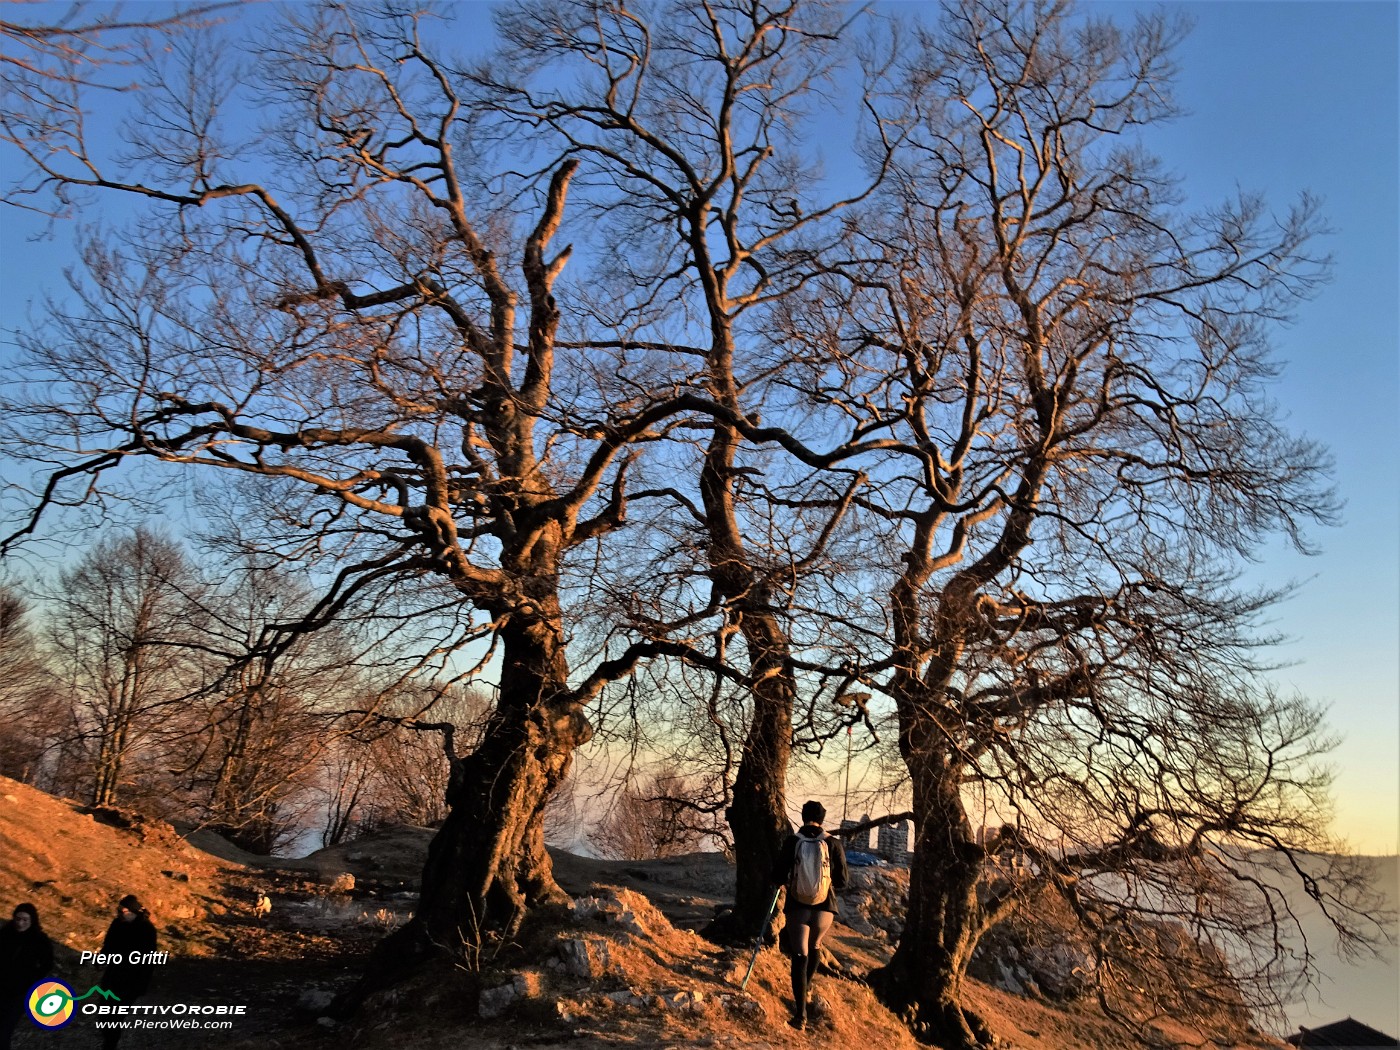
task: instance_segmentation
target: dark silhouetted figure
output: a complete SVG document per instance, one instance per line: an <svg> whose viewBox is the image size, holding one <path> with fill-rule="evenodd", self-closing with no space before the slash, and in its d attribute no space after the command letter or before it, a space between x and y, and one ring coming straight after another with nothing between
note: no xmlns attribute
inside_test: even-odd
<svg viewBox="0 0 1400 1050"><path fill-rule="evenodd" d="M13 1033L25 1011L27 997L31 989L52 972L54 955L51 942L42 929L36 908L31 903L21 903L14 910L12 918L0 930L0 1050L9 1050Z"/></svg>
<svg viewBox="0 0 1400 1050"><path fill-rule="evenodd" d="M132 961L133 952L139 957L156 951L157 931L135 895L127 895L119 901L116 916L105 935L101 951L105 955L120 956L120 961L109 963L103 971L101 986L116 995L120 1004L131 1005L149 990L154 966L151 962ZM116 1047L122 1034L119 1029L108 1029L103 1036L103 1050L111 1050Z"/></svg>

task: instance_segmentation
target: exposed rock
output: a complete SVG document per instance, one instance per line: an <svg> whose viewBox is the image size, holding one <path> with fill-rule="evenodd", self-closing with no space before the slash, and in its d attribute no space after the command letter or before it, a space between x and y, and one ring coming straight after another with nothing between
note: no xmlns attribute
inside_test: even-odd
<svg viewBox="0 0 1400 1050"><path fill-rule="evenodd" d="M1075 1000L1086 994L1092 981L1095 957L1061 900L1052 894L1042 891L1025 907L987 932L977 946L968 970L971 975L1013 994L1063 1002Z"/></svg>
<svg viewBox="0 0 1400 1050"><path fill-rule="evenodd" d="M307 987L302 990L297 1003L297 1010L310 1014L323 1015L330 1007L335 998L335 993L329 989L317 987Z"/></svg>
<svg viewBox="0 0 1400 1050"><path fill-rule="evenodd" d="M600 938L579 939L572 938L559 942L558 951L564 972L585 979L596 979L606 973L611 963L609 943L605 940Z"/></svg>
<svg viewBox="0 0 1400 1050"><path fill-rule="evenodd" d="M746 995L719 995L720 1001L727 1011L736 1016L760 1021L764 1016L763 1006L755 999Z"/></svg>
<svg viewBox="0 0 1400 1050"><path fill-rule="evenodd" d="M482 991L479 998L478 1011L481 1017L489 1019L496 1018L502 1014L520 997L514 979L512 982L495 988Z"/></svg>
<svg viewBox="0 0 1400 1050"><path fill-rule="evenodd" d="M612 1003L620 1006L643 1007L647 1005L649 999L633 989L627 988L603 994L603 998Z"/></svg>
<svg viewBox="0 0 1400 1050"><path fill-rule="evenodd" d="M906 912L909 874L905 868L868 867L852 870L850 885L842 894L842 922L863 935L884 939L897 938L902 931Z"/></svg>
<svg viewBox="0 0 1400 1050"><path fill-rule="evenodd" d="M649 927L659 914L646 899L629 890L621 889L615 890L608 888L603 895L577 898L571 902L571 911L575 923L596 920L620 928L637 937L647 937L650 933Z"/></svg>
<svg viewBox="0 0 1400 1050"><path fill-rule="evenodd" d="M656 1005L663 1009L678 1012L697 1012L704 1000L704 993L697 989L688 990L666 990L658 993L655 998Z"/></svg>

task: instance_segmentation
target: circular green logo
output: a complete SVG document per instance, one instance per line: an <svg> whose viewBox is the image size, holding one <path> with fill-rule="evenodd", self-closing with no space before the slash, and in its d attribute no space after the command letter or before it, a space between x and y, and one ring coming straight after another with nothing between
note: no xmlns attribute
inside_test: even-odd
<svg viewBox="0 0 1400 1050"><path fill-rule="evenodd" d="M74 1015L74 997L70 988L60 981L48 980L38 984L31 990L27 999L27 1005L31 1017L36 1024L48 1028L59 1028L69 1023Z"/></svg>

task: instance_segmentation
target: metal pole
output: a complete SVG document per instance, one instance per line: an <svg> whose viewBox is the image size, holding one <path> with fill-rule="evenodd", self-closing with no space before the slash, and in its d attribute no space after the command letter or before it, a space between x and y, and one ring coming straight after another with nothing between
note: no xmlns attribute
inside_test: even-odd
<svg viewBox="0 0 1400 1050"><path fill-rule="evenodd" d="M848 817L850 770L852 758L852 735L853 727L848 725L847 729L848 745L848 750L845 777L845 787L843 801L843 807L842 822L844 824Z"/></svg>

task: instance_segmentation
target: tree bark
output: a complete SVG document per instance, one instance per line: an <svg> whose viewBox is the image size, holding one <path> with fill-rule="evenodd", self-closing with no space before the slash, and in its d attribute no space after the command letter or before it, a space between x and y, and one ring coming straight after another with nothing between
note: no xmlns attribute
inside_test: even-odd
<svg viewBox="0 0 1400 1050"><path fill-rule="evenodd" d="M795 686L788 639L772 607L771 592L749 552L736 514L733 481L738 436L732 427L717 426L701 471L700 486L710 539L708 546L709 574L717 595L722 597L747 646L752 713L726 817L733 831L735 860L735 908L725 919L712 924L707 933L716 940L743 940L755 936L771 901L769 878L772 863L791 828L785 812L786 779L791 752L792 721ZM716 321L716 344L728 348L730 333Z"/></svg>
<svg viewBox="0 0 1400 1050"><path fill-rule="evenodd" d="M757 934L772 900L770 878L772 864L791 827L785 813L786 778L791 752L793 693L784 637L771 614L765 619L755 617L751 628L745 632L752 652L759 636L768 639L753 670L760 676L774 663L783 669L760 680L753 690L753 714L733 788L733 798L726 817L734 834L735 860L735 902L729 929L717 925L714 933L726 939L746 939Z"/></svg>
<svg viewBox="0 0 1400 1050"><path fill-rule="evenodd" d="M979 1017L961 1007L961 989L979 929L977 888L983 851L976 842L960 796L961 777L956 757L937 750L909 763L912 782L915 839L906 922L891 962L870 976L872 985L890 1008L907 1020L920 1040L951 1050L968 1050L983 1045L989 1033Z"/></svg>
<svg viewBox="0 0 1400 1050"><path fill-rule="evenodd" d="M492 932L512 936L531 907L566 899L552 876L552 865L544 846L543 813L548 798L567 773L575 749L588 741L593 731L567 684L567 669L556 603L532 616L517 613L500 630L503 658L499 701L480 746L469 755L455 759L447 799L449 814L429 846L418 912L397 940L414 957L478 944Z"/></svg>

